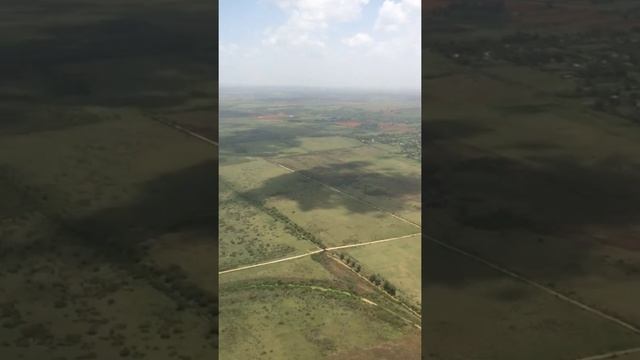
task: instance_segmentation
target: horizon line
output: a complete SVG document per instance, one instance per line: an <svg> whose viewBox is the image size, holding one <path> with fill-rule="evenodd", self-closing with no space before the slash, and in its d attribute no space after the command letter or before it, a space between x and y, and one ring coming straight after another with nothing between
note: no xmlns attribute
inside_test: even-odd
<svg viewBox="0 0 640 360"><path fill-rule="evenodd" d="M376 91L396 92L400 91L409 92L421 92L422 88L410 87L364 87L354 86L318 85L282 85L260 84L236 84L226 83L226 84L218 83L218 89L227 88L282 88L280 89L291 88L325 90L343 90Z"/></svg>

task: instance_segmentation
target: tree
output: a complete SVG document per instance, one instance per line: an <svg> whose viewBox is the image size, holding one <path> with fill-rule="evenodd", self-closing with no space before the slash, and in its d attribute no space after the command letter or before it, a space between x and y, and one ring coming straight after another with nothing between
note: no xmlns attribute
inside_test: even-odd
<svg viewBox="0 0 640 360"><path fill-rule="evenodd" d="M373 283L377 285L379 282L378 276L376 274L372 274L369 276L369 280Z"/></svg>
<svg viewBox="0 0 640 360"><path fill-rule="evenodd" d="M385 281L383 287L384 290L391 295L395 295L396 291L395 287L390 283L387 281Z"/></svg>

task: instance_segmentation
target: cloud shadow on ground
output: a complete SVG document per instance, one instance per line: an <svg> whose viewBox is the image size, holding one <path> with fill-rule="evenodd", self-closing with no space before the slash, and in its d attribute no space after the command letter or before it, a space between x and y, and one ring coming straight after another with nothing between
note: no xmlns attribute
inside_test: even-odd
<svg viewBox="0 0 640 360"><path fill-rule="evenodd" d="M304 177L307 176L339 188L346 186L353 186L359 184L367 184L370 196L382 195L400 198L404 196L420 196L420 179L397 173L384 173L367 170L368 162L362 161L351 161L313 167L300 172L288 173L269 179L259 188L241 193L244 196L259 201L263 201L271 197L277 197L295 201L302 211L310 211L316 209L329 209L342 207L353 213L371 213L380 211L373 207L354 200L349 197L330 190L322 191L316 191L323 186L314 181ZM396 203L389 203L386 210L395 211L400 209Z"/></svg>
<svg viewBox="0 0 640 360"><path fill-rule="evenodd" d="M539 275L553 283L555 279L564 279L584 275L583 265L590 256L596 241L588 236L593 226L605 229L631 229L640 220L640 192L637 185L640 181L640 172L631 169L634 159L609 158L591 165L582 165L577 158L543 153L519 161L487 153L473 152L464 147L431 145L427 144L424 152L425 172L425 198L426 233L440 233L440 238L511 269L517 268L522 273ZM429 258L422 260L433 262L422 269L426 285L433 284L463 285L471 281L485 280L504 276L494 271L471 271L450 266L439 259ZM638 245L640 238L630 239L634 236L631 230L624 239L616 238L606 244L629 249L632 242ZM432 217L445 216L451 224L443 227L437 222L428 220ZM526 240L519 234L528 233L531 239ZM532 244L537 237L539 245ZM528 249L528 254L523 254L523 249Z"/></svg>

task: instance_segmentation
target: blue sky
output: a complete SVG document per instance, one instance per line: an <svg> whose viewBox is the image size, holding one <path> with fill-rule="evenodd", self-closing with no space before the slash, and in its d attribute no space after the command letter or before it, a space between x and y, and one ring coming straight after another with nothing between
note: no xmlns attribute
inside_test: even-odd
<svg viewBox="0 0 640 360"><path fill-rule="evenodd" d="M388 89L419 89L421 72L420 25L420 0L219 0L219 10L220 81L222 85L295 86L345 87Z"/></svg>

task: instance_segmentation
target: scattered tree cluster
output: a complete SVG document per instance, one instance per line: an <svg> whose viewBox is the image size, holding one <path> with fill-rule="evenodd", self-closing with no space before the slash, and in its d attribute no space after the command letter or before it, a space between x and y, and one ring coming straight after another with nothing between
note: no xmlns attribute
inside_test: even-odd
<svg viewBox="0 0 640 360"><path fill-rule="evenodd" d="M395 286L388 281L383 278L380 274L371 274L368 276L368 280L375 285L382 288L386 292L394 297L396 294L396 290ZM358 273L363 273L362 266L358 263L356 259L344 253L339 253L338 255L341 261Z"/></svg>
<svg viewBox="0 0 640 360"><path fill-rule="evenodd" d="M252 198L247 197L240 194L241 197L253 205L257 207L275 219L281 221L285 226L286 231L301 240L310 241L317 245L321 248L326 248L322 241L315 236L298 225L290 219L285 215L275 208L267 206L263 203Z"/></svg>
<svg viewBox="0 0 640 360"><path fill-rule="evenodd" d="M472 41L460 40L442 40L430 39L428 47L463 65L477 67L510 64L535 68L539 70L558 73L567 79L574 79L575 90L559 93L557 95L584 99L595 110L626 118L640 124L640 73L637 68L640 63L640 51L637 45L640 41L640 27L631 31L609 30L597 29L576 33L542 35L538 33L520 31L506 35L499 39L476 39Z"/></svg>
<svg viewBox="0 0 640 360"><path fill-rule="evenodd" d="M360 273L362 269L362 266L358 263L356 259L344 253L340 253L339 256L341 261L344 263L356 272Z"/></svg>

